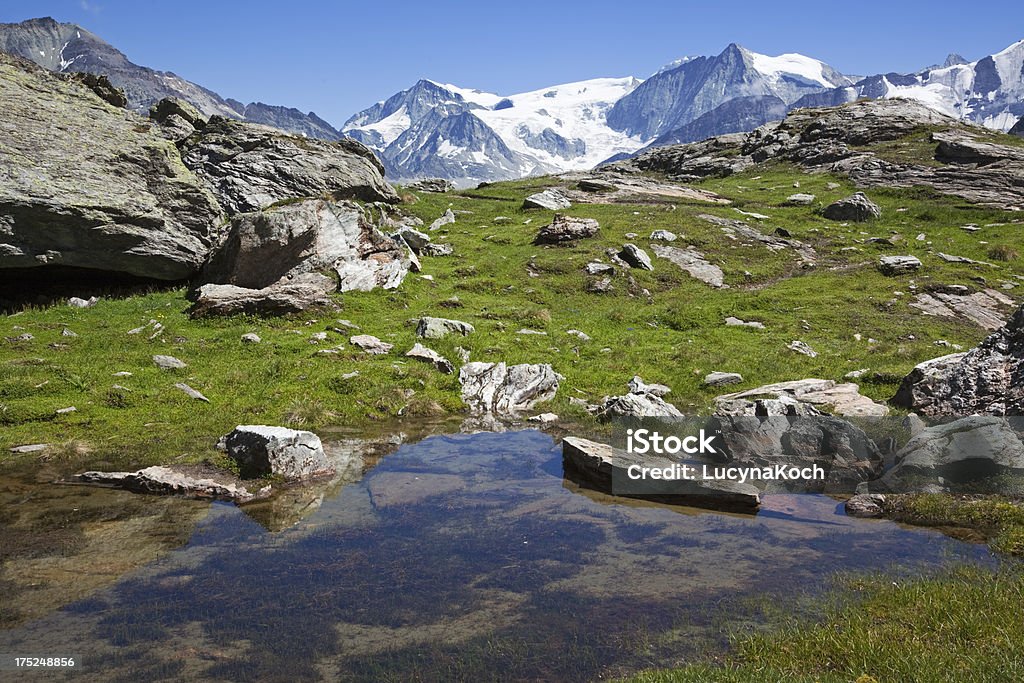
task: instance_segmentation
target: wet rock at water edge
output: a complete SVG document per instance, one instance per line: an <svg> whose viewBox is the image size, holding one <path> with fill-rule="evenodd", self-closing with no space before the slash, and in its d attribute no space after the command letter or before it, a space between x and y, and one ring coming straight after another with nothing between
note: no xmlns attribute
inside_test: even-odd
<svg viewBox="0 0 1024 683"><path fill-rule="evenodd" d="M282 477L289 481L332 475L335 470L325 453L319 437L311 432L295 430L283 427L260 425L240 425L218 442L217 447L238 463L243 478L253 478L271 475Z"/></svg>
<svg viewBox="0 0 1024 683"><path fill-rule="evenodd" d="M250 492L245 486L233 481L226 475L221 478L194 474L171 467L153 466L134 472L114 472L88 471L75 476L74 482L101 485L124 489L132 492L163 495L181 495L189 497L228 500L238 503L248 502L267 493L262 490L256 493Z"/></svg>

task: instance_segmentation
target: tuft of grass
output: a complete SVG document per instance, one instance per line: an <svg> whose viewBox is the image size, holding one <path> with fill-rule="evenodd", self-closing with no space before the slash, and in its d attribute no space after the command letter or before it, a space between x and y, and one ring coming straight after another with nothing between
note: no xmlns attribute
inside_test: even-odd
<svg viewBox="0 0 1024 683"><path fill-rule="evenodd" d="M1017 250L1007 245L998 245L989 249L988 256L993 260L1006 262L1013 261L1019 258L1019 254Z"/></svg>

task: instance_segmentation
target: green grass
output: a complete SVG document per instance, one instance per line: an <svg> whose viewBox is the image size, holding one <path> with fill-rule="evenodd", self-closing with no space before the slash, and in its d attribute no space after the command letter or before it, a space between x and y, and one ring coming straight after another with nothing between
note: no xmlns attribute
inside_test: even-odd
<svg viewBox="0 0 1024 683"><path fill-rule="evenodd" d="M992 571L974 567L955 569L936 576L897 582L883 578L850 579L838 589L836 601L822 620L813 623L797 622L770 634L738 636L731 652L722 662L689 666L674 670L645 672L628 680L639 683L941 683L1007 682L1024 680L1024 661L1019 654L1024 641L1024 574L1017 567Z"/></svg>
<svg viewBox="0 0 1024 683"><path fill-rule="evenodd" d="M423 258L425 279L412 273L398 290L338 295L340 310L280 319L189 319L182 289L102 301L92 309L36 308L0 319L0 454L17 444L76 442L102 459L139 464L197 461L217 456L211 446L236 423L287 423L312 428L334 425L363 429L385 421L455 413L462 409L457 378L401 356L414 344L414 319L426 314L465 320L477 328L473 336L432 341L430 347L456 361L460 345L478 361L548 362L566 378L548 409L568 419L591 420L569 397L598 400L622 392L632 374L672 386L671 401L686 413L705 412L718 392L703 386L703 375L715 370L741 372L745 382L734 389L811 376L839 380L852 369L872 368L861 390L879 401L893 396L897 380L917 363L943 353L933 342L942 339L967 347L983 339L985 331L958 320L922 316L908 305L914 285L961 283L979 287L978 277L995 286L1024 272L1015 252L1020 228L1016 215L978 207L923 190L872 190L867 193L884 208L881 220L844 226L824 219L811 207L783 207L784 199L795 191L814 193L822 206L855 190L849 182L830 175L807 175L787 166L763 166L746 173L701 184L735 202L731 207L694 203L575 206L566 213L600 220L600 235L571 246L538 247L531 244L537 229L551 220L552 212L520 209L525 195L558 181L551 178L527 179L454 194L424 194L403 208L428 223L451 207L459 220L431 235L454 246L455 257ZM583 265L630 240L648 249L648 234L665 228L682 236L676 246L693 245L724 270L728 288L713 290L659 258L654 272L630 271L634 283L617 275L611 294L587 293ZM700 213L742 220L734 208L771 215L770 220L750 222L767 234L779 226L816 248L817 267L801 270L797 254L732 240ZM309 336L334 326L340 317L396 346L392 356L369 357L350 346L329 357L316 352L345 342L348 336L328 331L329 340L313 346ZM916 254L925 267L912 277L884 278L875 267L880 254ZM929 249L986 261L997 247L1010 259L990 267L945 263ZM172 354L189 364L185 370L164 372L152 365L152 354ZM196 403L172 387L182 380L207 395L211 404ZM153 319L166 326L161 337L126 334ZM766 330L725 327L727 315L764 322ZM814 360L785 349L792 340L802 339L820 353ZM864 240L899 233L900 245L884 251ZM261 335L263 344L244 345L239 338L248 331ZM579 328L594 339L586 344L565 332ZM973 235L959 228L969 222L987 227ZM516 335L521 327L543 331L547 336ZM26 332L36 337L28 342L3 341ZM56 410L73 405L78 411L57 417ZM512 218L511 224L494 224L498 215ZM65 326L80 336L61 337ZM124 369L133 377L112 377Z"/></svg>
<svg viewBox="0 0 1024 683"><path fill-rule="evenodd" d="M1018 502L999 496L959 496L948 494L905 494L886 497L883 507L887 518L920 526L931 526L965 530L988 541L993 550L1002 554L1019 556L1024 555L1024 507Z"/></svg>

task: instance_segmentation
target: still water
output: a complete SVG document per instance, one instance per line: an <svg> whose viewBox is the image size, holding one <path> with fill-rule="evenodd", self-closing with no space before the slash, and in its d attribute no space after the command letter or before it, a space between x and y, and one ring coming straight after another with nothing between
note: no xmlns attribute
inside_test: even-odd
<svg viewBox="0 0 1024 683"><path fill-rule="evenodd" d="M22 680L125 681L511 680L588 681L711 656L727 647L729 634L767 627L786 615L808 612L837 571L883 570L896 576L933 570L946 564L993 562L984 547L952 540L933 530L904 528L892 522L847 518L833 498L807 495L768 495L758 516L733 515L620 500L579 488L562 477L560 446L540 431L498 434L432 436L368 462L361 475L245 510L232 505L142 496L104 489L51 485L11 477L0 482L0 652L81 656L81 668L71 675L34 672Z"/></svg>

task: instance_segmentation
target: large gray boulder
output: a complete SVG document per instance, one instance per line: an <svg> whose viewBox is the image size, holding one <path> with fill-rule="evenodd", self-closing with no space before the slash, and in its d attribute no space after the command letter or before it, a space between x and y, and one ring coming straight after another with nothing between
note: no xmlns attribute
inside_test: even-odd
<svg viewBox="0 0 1024 683"><path fill-rule="evenodd" d="M370 150L354 140L348 139L332 142L290 135L269 127L213 116L200 132L181 142L182 159L214 192L225 209L231 214L257 211L280 201L301 197L331 196L336 199L356 199L367 201L398 202L398 194L384 179L384 168Z"/></svg>
<svg viewBox="0 0 1024 683"><path fill-rule="evenodd" d="M881 256L878 266L881 273L887 276L894 276L912 273L921 268L922 264L918 258L911 255L896 255L892 256Z"/></svg>
<svg viewBox="0 0 1024 683"><path fill-rule="evenodd" d="M666 386L661 384L647 384L638 376L634 376L628 384L630 391L626 394L615 396L605 397L596 412L598 417L603 420L609 420L617 418L635 419L656 418L683 417L682 413L672 404L664 400L664 396L672 391Z"/></svg>
<svg viewBox="0 0 1024 683"><path fill-rule="evenodd" d="M416 336L427 339L439 339L451 334L466 336L474 332L475 328L470 324L463 321L428 316L424 316L418 320L416 332Z"/></svg>
<svg viewBox="0 0 1024 683"><path fill-rule="evenodd" d="M258 289L239 287L234 285L214 284L202 285L191 293L193 304L188 312L193 317L244 315L277 316L298 313L313 308L328 307L332 304L329 293L334 287L333 281L322 276L301 276L294 281Z"/></svg>
<svg viewBox="0 0 1024 683"><path fill-rule="evenodd" d="M332 475L335 468L325 454L320 439L313 432L295 430L283 427L259 425L240 425L218 442L217 447L238 463L242 477L249 478L273 475L282 477L286 480L299 480Z"/></svg>
<svg viewBox="0 0 1024 683"><path fill-rule="evenodd" d="M992 334L971 351L944 356L919 364L905 377L892 401L893 404L924 415L937 416L954 416L975 414L1002 415L1024 415L1024 307L1020 307L1003 328Z"/></svg>
<svg viewBox="0 0 1024 683"><path fill-rule="evenodd" d="M524 364L509 366L504 363L471 362L462 366L459 375L462 400L475 415L493 414L498 417L515 417L541 403L552 399L556 394L561 377L547 364Z"/></svg>
<svg viewBox="0 0 1024 683"><path fill-rule="evenodd" d="M970 416L946 423L931 426L917 433L895 456L896 464L877 482L870 485L871 491L907 492L930 489L937 486L950 491L978 491L988 493L1019 494L1024 478L1024 444L1008 419L992 416Z"/></svg>
<svg viewBox="0 0 1024 683"><path fill-rule="evenodd" d="M66 80L19 59L0 53L0 109L3 113L0 158L0 268L30 268L61 265L167 280L190 278L206 260L222 210L209 190L182 164L178 149L145 119L132 112L109 104L80 82Z"/></svg>
<svg viewBox="0 0 1024 683"><path fill-rule="evenodd" d="M823 209L822 215L830 220L841 221L863 222L881 217L881 208L868 199L864 193L858 192L849 197L836 201Z"/></svg>
<svg viewBox="0 0 1024 683"><path fill-rule="evenodd" d="M407 253L399 243L384 234L368 219L365 211L355 202L307 199L233 217L226 236L217 247L203 271L203 279L208 282L257 289L288 281L307 273L329 273L338 280L338 291L367 291L377 287L391 289L398 286L408 272Z"/></svg>

